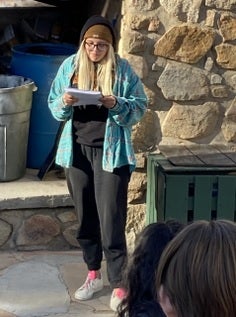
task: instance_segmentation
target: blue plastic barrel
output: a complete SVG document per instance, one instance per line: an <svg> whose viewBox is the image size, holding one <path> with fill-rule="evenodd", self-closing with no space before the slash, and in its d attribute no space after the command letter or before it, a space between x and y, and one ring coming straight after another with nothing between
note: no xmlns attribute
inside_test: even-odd
<svg viewBox="0 0 236 317"><path fill-rule="evenodd" d="M12 74L31 78L34 82L38 89L34 94L32 104L30 119L29 136L27 154L27 167L30 168L40 169L45 161L53 146L60 123L53 118L48 107L47 100L50 87L53 80L60 65L66 57L76 52L76 46L69 44L37 43L28 43L14 46L12 50L11 69Z"/></svg>

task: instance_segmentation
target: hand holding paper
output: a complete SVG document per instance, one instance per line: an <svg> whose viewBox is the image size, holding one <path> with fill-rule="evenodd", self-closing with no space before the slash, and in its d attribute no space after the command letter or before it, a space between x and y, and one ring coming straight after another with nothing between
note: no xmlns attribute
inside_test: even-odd
<svg viewBox="0 0 236 317"><path fill-rule="evenodd" d="M66 88L65 91L66 93L70 94L75 97L78 98L78 102L74 103L73 106L85 105L89 105L93 104L94 105L98 105L102 103L99 100L102 96L101 92L97 91L86 90L82 90L75 88Z"/></svg>

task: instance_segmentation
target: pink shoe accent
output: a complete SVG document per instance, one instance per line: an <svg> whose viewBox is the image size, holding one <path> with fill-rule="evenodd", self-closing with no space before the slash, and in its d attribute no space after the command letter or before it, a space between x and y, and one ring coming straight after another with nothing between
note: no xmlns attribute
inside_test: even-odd
<svg viewBox="0 0 236 317"><path fill-rule="evenodd" d="M127 293L125 289L121 288L118 288L114 289L114 296L115 296L122 300L122 299L126 297Z"/></svg>
<svg viewBox="0 0 236 317"><path fill-rule="evenodd" d="M116 288L114 289L113 290L113 291L111 295L110 302L110 307L113 311L117 312L118 307L121 303L123 299L127 296L127 293L125 289L121 288Z"/></svg>
<svg viewBox="0 0 236 317"><path fill-rule="evenodd" d="M88 273L88 279L93 280L97 278L97 272L94 270L90 271Z"/></svg>

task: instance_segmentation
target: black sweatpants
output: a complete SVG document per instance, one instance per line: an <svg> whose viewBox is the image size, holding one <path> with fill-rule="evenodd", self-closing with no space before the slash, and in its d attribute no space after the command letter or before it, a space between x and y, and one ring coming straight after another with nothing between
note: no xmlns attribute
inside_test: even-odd
<svg viewBox="0 0 236 317"><path fill-rule="evenodd" d="M84 260L89 270L97 270L101 268L102 257L104 252L107 264L107 276L112 288L119 287L122 277L122 269L126 263L126 257L127 253L125 231L127 212L127 197L128 185L130 178L129 166L128 165L115 169L113 173L102 170L102 148L97 148L81 145L76 147L76 157L74 157L73 167L66 169L66 177L69 191L77 211L79 227L77 238L83 253Z"/></svg>

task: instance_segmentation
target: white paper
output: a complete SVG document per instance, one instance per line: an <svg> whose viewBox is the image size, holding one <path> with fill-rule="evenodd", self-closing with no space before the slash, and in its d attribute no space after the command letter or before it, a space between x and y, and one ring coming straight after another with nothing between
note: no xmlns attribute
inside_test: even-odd
<svg viewBox="0 0 236 317"><path fill-rule="evenodd" d="M101 102L99 102L99 98L103 97L102 96L101 92L98 91L82 90L75 88L66 88L65 91L66 92L70 94L79 99L78 102L74 103L73 106L86 105L101 105Z"/></svg>

